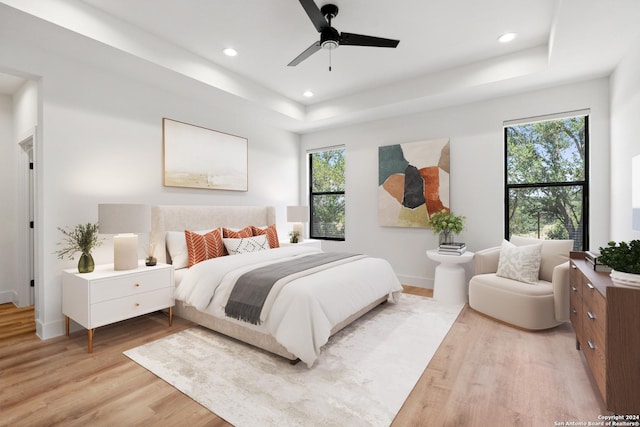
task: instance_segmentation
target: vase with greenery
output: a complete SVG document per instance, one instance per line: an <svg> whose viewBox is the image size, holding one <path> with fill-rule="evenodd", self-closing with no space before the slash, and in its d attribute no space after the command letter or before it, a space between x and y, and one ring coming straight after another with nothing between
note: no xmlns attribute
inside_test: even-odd
<svg viewBox="0 0 640 427"><path fill-rule="evenodd" d="M599 247L600 255L597 260L612 269L611 276L615 284L633 284L640 287L640 240L633 240L629 242L622 241L618 243L614 241L609 241L606 247Z"/></svg>
<svg viewBox="0 0 640 427"><path fill-rule="evenodd" d="M62 248L56 251L57 257L60 259L68 258L73 260L76 253L80 252L81 254L78 264L78 269L79 273L88 273L94 271L95 265L91 251L102 244L102 240L98 236L98 224L86 223L88 224L78 224L72 229L57 227L64 235L63 241L58 243Z"/></svg>
<svg viewBox="0 0 640 427"><path fill-rule="evenodd" d="M289 233L290 239L290 243L298 243L300 234L298 231L292 231L290 232Z"/></svg>
<svg viewBox="0 0 640 427"><path fill-rule="evenodd" d="M464 228L464 221L466 217L462 215L456 215L451 211L447 209L442 209L432 215L427 224L432 228L433 232L439 234L439 244L453 243L454 239L454 235L459 234Z"/></svg>
<svg viewBox="0 0 640 427"><path fill-rule="evenodd" d="M146 259L145 260L145 265L148 266L154 266L157 264L157 260L155 256L154 257L155 249L155 244L151 243L149 243L148 248L148 255Z"/></svg>

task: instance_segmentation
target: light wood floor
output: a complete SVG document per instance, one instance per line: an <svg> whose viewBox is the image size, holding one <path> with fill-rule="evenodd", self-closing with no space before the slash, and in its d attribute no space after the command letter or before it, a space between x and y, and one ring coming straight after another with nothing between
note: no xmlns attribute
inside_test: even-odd
<svg viewBox="0 0 640 427"><path fill-rule="evenodd" d="M516 329L494 321L465 307L394 421L393 426L554 426L554 422L579 421L597 421L598 414L608 414L587 372L584 358L575 350L573 333L569 323L551 331L534 333ZM86 332L77 332L65 337L41 341L31 332L0 338L0 425L23 426L151 425L162 426L229 426L226 422L124 356L122 351L191 327L191 323L176 317L170 329L164 314L156 313L97 329L95 334L93 354L86 353ZM431 291L419 288L405 287L405 292L431 297ZM2 330L6 327L0 318Z"/></svg>
<svg viewBox="0 0 640 427"><path fill-rule="evenodd" d="M35 333L35 323L34 310L33 306L19 308L10 303L0 304L0 340L27 333Z"/></svg>

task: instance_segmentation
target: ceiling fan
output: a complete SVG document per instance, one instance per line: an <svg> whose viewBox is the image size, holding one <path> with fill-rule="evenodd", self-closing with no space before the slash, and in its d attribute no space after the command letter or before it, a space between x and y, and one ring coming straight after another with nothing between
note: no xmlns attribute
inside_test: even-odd
<svg viewBox="0 0 640 427"><path fill-rule="evenodd" d="M321 49L326 49L330 51L337 48L341 45L378 47L396 48L400 40L389 39L344 32L340 33L331 25L333 19L338 15L338 7L333 4L326 4L319 8L313 0L299 0L305 11L311 20L316 29L320 34L320 40L315 42L288 64L288 66L295 66L297 65ZM329 69L331 72L331 65Z"/></svg>

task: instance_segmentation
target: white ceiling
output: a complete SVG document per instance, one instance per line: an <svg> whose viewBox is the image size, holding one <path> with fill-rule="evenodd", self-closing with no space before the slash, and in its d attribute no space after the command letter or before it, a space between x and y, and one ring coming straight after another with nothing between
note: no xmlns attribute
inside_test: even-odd
<svg viewBox="0 0 640 427"><path fill-rule="evenodd" d="M320 51L296 67L287 67L288 63L320 37L297 0L189 0L49 0L45 2L6 0L6 4L72 31L195 79L270 110L283 118L283 126L295 131L304 132L366 120L381 118L516 92L608 75L640 35L640 0L448 0L406 0L395 2L376 0L334 0L341 10L332 23L338 30L401 40L397 49L343 46L332 52L330 73L328 51ZM496 37L507 31L518 32L518 38L510 44L499 44ZM232 58L225 56L221 50L233 46L240 54ZM305 90L314 91L314 98L302 97ZM319 6L332 1L317 1Z"/></svg>
<svg viewBox="0 0 640 427"><path fill-rule="evenodd" d="M206 0L184 2L172 0L82 0L144 30L251 79L277 92L302 103L315 102L365 90L378 85L414 77L483 59L547 43L555 3L551 0L525 1L503 0L441 1L407 0L396 2L373 0L335 0L340 10L332 25L341 31L398 39L402 41L396 49L344 46L332 53L332 71L328 72L329 58L328 51L320 51L296 67L287 67L288 63L315 41L319 40L319 35L297 0L212 1ZM507 47L495 41L502 32L517 30L522 33L519 42ZM240 54L234 58L227 58L222 51L229 46L236 48ZM316 95L312 102L302 96L305 89L312 89ZM317 1L319 6L332 0Z"/></svg>

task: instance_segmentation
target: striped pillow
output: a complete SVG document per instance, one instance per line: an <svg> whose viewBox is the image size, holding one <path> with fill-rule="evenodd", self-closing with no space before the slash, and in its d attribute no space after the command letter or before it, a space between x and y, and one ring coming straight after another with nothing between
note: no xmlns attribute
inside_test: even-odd
<svg viewBox="0 0 640 427"><path fill-rule="evenodd" d="M222 239L222 234L220 229L215 229L203 235L185 229L185 236L188 253L188 268L200 262L225 255L224 245Z"/></svg>
<svg viewBox="0 0 640 427"><path fill-rule="evenodd" d="M279 240L277 231L275 223L265 228L259 228L251 225L253 236L257 236L265 234L267 235L267 238L270 248L279 248Z"/></svg>
<svg viewBox="0 0 640 427"><path fill-rule="evenodd" d="M246 238L254 236L252 230L251 226L249 226L245 227L245 228L237 230L225 228L222 229L224 239L225 238Z"/></svg>

